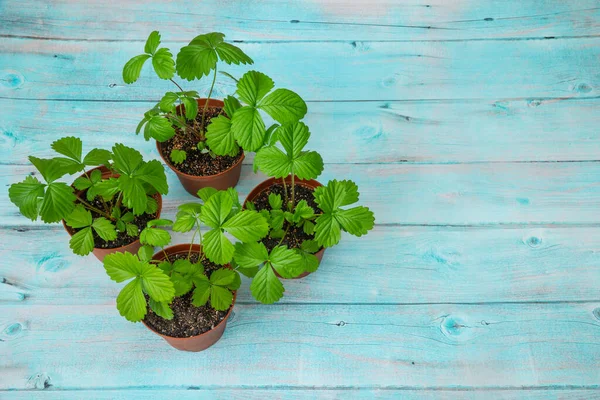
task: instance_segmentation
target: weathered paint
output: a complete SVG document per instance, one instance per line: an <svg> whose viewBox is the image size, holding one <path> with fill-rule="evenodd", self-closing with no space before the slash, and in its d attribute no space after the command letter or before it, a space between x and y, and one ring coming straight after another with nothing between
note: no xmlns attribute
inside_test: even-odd
<svg viewBox="0 0 600 400"><path fill-rule="evenodd" d="M600 180L598 114L600 9L596 0L522 2L457 0L371 1L324 0L288 1L167 2L119 1L118 9L99 1L4 0L0 2L0 183L3 189L32 171L26 155L49 156L48 143L64 135L80 136L87 147L106 147L116 141L140 148L145 157L157 158L153 145L132 134L139 117L170 85L152 78L148 69L136 85L125 86L120 79L123 62L141 50L147 34L156 28L175 50L200 31L220 30L257 60L254 67L271 75L278 85L295 90L309 101L310 147L320 150L327 164L321 182L335 177L354 179L360 186L361 202L376 211L377 227L363 239L344 237L343 243L327 252L320 271L303 280L287 282L284 303L268 307L255 304L244 282L232 320L221 343L201 355L175 352L141 326L125 322L113 307L118 286L108 280L96 259L73 256L61 226L27 222L8 201L5 189L0 197L0 398L212 398L355 398L600 399L600 298L597 291L600 280ZM165 199L164 216L173 218L177 204L191 200L168 171L171 191ZM245 167L238 187L241 197L264 178ZM235 90L231 82L220 76L215 93L220 97ZM175 234L175 241L186 241L187 235ZM193 87L205 92L206 80ZM237 75L243 69L226 68Z"/></svg>

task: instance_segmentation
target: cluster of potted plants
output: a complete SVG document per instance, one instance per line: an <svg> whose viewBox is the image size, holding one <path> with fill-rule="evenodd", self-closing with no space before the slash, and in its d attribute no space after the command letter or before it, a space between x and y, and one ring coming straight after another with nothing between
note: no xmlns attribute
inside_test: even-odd
<svg viewBox="0 0 600 400"><path fill-rule="evenodd" d="M158 152L188 192L200 198L200 202L180 204L174 221L160 218L161 196L168 192L164 168L158 160L145 161L137 150L117 143L109 150L94 149L83 157L81 139L67 136L51 144L60 156L50 159L29 158L46 183L32 176L10 186L9 197L25 217L50 223L62 221L71 238L69 247L78 255L93 253L102 261L109 277L116 282L127 282L116 298L118 312L130 322L140 321L179 350L200 351L214 344L222 335L241 284L240 273L251 278L250 291L258 301L269 305L281 299L285 290L281 280L302 278L317 270L326 249L340 242L342 231L358 236L366 234L374 226L374 215L367 207L355 205L359 198L358 187L350 180L331 180L325 186L315 180L324 169L322 157L316 151L304 150L310 137L310 130L301 120L307 112L306 104L298 94L283 88L274 89L274 82L263 73L251 70L238 79L220 70L236 82L236 93L221 100L211 99L219 64L252 64L253 60L237 47L224 41L222 33L201 34L180 50L175 59L169 49L160 46L160 33L151 32L142 54L134 57L125 64L122 75L126 83L136 82L147 60L159 78L172 81L178 90L164 95L156 106L146 112L136 131L143 132L146 140L156 140ZM242 205L234 187L238 181L245 152L255 152L254 169L271 177L252 190ZM197 91L186 91L172 78L176 75L189 81L211 76L212 81L207 98L201 98ZM172 245L168 227L175 232L192 232L190 243ZM56 180L83 172L70 186ZM266 114L276 122L267 128L264 119Z"/></svg>

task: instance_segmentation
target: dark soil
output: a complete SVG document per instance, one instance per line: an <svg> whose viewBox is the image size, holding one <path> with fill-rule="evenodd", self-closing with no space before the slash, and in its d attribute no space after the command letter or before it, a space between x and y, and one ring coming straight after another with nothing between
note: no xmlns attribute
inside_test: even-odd
<svg viewBox="0 0 600 400"><path fill-rule="evenodd" d="M264 190L253 201L257 211L263 210L261 209L271 210L268 199L270 193L280 194L285 206L285 201L284 188L282 184L277 183ZM290 227L281 244L286 245L290 248L299 248L304 241L314 239L314 235L309 235L304 232L302 228ZM303 185L295 184L295 204L302 200L306 200L308 204L317 213L323 212L314 201L313 190ZM268 236L261 240L270 252L273 248L278 245L281 240L280 238L276 239ZM291 185L287 184L288 198L291 198ZM284 220L283 230L287 229L289 223Z"/></svg>
<svg viewBox="0 0 600 400"><path fill-rule="evenodd" d="M133 236L129 236L126 231L122 232L117 232L117 238L112 241L106 242L98 236L92 228L92 232L94 237L94 248L109 249L121 247L132 243L138 239L140 235ZM145 214L134 216L132 223L138 227L138 234L145 228L148 221L157 218L158 210L157 213L151 214ZM92 201L88 203L101 210L104 210L104 205L98 196ZM104 217L104 216L94 211L90 210L93 218ZM121 209L122 216L131 210L123 206ZM67 226L67 229L73 234L82 229L75 229ZM79 196L85 199L85 191Z"/></svg>
<svg viewBox="0 0 600 400"><path fill-rule="evenodd" d="M149 308L144 321L147 325L157 332L164 335L172 337L184 338L199 335L212 329L224 319L229 311L218 311L212 308L209 301L205 306L197 307L192 304L192 299L193 291L183 296L174 298L171 304L174 316L172 320L167 320L157 315ZM210 273L222 267L205 260L203 263L205 270L205 274L210 277ZM183 253L168 257L171 262L176 260L185 258L188 254ZM193 263L198 260L198 253L193 253L190 259Z"/></svg>
<svg viewBox="0 0 600 400"><path fill-rule="evenodd" d="M160 151L165 159L178 170L189 175L200 176L206 176L215 175L225 171L233 166L240 158L243 154L241 148L238 154L234 157L228 156L217 156L214 158L208 153L203 153L197 149L198 139L190 134L184 134L180 128L176 128L177 135L165 142L160 143ZM170 155L173 149L184 150L187 154L186 160L180 164L174 164L171 162ZM204 130L212 119L224 113L223 109L218 107L207 108ZM201 119L202 109L200 109L193 125L197 131L202 131Z"/></svg>

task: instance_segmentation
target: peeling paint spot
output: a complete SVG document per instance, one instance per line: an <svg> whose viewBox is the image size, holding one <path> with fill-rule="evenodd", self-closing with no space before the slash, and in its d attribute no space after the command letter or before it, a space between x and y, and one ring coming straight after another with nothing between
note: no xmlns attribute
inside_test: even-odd
<svg viewBox="0 0 600 400"><path fill-rule="evenodd" d="M537 107L541 105L542 103L542 101L538 99L530 99L529 101L528 99L527 105L530 107Z"/></svg>
<svg viewBox="0 0 600 400"><path fill-rule="evenodd" d="M51 382L51 378L45 373L39 373L35 375L34 375L29 378L27 383L27 387L31 389L47 389L53 385L49 382Z"/></svg>
<svg viewBox="0 0 600 400"><path fill-rule="evenodd" d="M461 335L468 326L461 319L456 317L447 316L443 318L440 328L443 334L448 337L453 338Z"/></svg>
<svg viewBox="0 0 600 400"><path fill-rule="evenodd" d="M388 87L394 85L396 82L397 81L395 77L387 77L382 80L382 84L384 87Z"/></svg>
<svg viewBox="0 0 600 400"><path fill-rule="evenodd" d="M535 236L532 236L526 240L526 244L530 247L535 248L539 247L542 243L543 242L542 239Z"/></svg>
<svg viewBox="0 0 600 400"><path fill-rule="evenodd" d="M488 18L484 18L484 21L494 21L494 18L490 17L486 17Z"/></svg>
<svg viewBox="0 0 600 400"><path fill-rule="evenodd" d="M519 204L524 205L529 205L530 203L529 199L527 198L525 198L517 197L516 200Z"/></svg>
<svg viewBox="0 0 600 400"><path fill-rule="evenodd" d="M595 317L599 320L600 320L600 308L597 308L592 311L594 312L592 312Z"/></svg>
<svg viewBox="0 0 600 400"><path fill-rule="evenodd" d="M455 259L461 255L456 252L443 252L431 249L433 250L429 250L423 254L422 259L427 262L434 262L443 265L448 266L452 266L452 267L460 265L459 261Z"/></svg>
<svg viewBox="0 0 600 400"><path fill-rule="evenodd" d="M37 271L58 272L67 268L69 264L59 253L54 252L40 258L37 262Z"/></svg>
<svg viewBox="0 0 600 400"><path fill-rule="evenodd" d="M2 131L2 135L0 137L0 146L12 148L17 147L15 146L23 140L17 135L13 132L10 130L6 129Z"/></svg>
<svg viewBox="0 0 600 400"><path fill-rule="evenodd" d="M575 91L579 92L580 93L588 93L592 91L592 87L589 85L585 83L581 83L576 86Z"/></svg>
<svg viewBox="0 0 600 400"><path fill-rule="evenodd" d="M20 73L16 71L12 70L5 70L0 72L0 85L7 88L16 89L22 86L25 81L24 76Z"/></svg>
<svg viewBox="0 0 600 400"><path fill-rule="evenodd" d="M381 127L367 126L363 126L354 131L356 135L364 140L369 143L381 138L383 135L383 131Z"/></svg>
<svg viewBox="0 0 600 400"><path fill-rule="evenodd" d="M15 336L19 334L22 330L23 326L19 323L13 323L6 328L4 329L3 334L9 336Z"/></svg>

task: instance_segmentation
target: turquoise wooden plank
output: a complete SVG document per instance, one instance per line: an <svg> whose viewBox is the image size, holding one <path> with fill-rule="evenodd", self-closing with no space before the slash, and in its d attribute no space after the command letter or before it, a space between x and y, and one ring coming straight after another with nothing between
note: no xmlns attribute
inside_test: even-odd
<svg viewBox="0 0 600 400"><path fill-rule="evenodd" d="M600 201L600 163L574 162L570 163L525 163L441 164L327 164L319 180L325 183L334 178L355 180L360 190L360 202L374 210L377 224L471 225L508 224L597 224L600 216L598 205ZM174 215L176 208L181 202L195 200L185 192L172 172L167 170L170 192L163 200L163 211L168 215ZM30 226L35 224L20 215L17 208L9 202L7 192L0 192L0 226ZM5 165L0 167L0 187L6 187L34 171L33 166ZM251 165L242 167L241 178L237 188L242 200L249 191L266 178L263 174L253 174Z"/></svg>
<svg viewBox="0 0 600 400"><path fill-rule="evenodd" d="M310 42L288 43L240 43L241 47L256 61L253 67L271 76L279 86L295 90L305 99L314 101L351 100L492 99L578 98L599 96L600 78L597 73L599 42L596 38L517 41L383 42ZM142 77L136 84L126 86L122 81L122 67L128 59L142 51L143 43L36 40L28 39L5 39L0 42L0 97L14 99L158 100L162 91L174 89L172 83L154 78L149 68L144 70ZM222 96L235 90L232 79L220 76L214 96ZM188 89L196 89L203 93L208 92L210 80L206 79L199 83L183 85ZM237 75L248 68L226 66L226 70ZM166 42L175 52L183 43Z"/></svg>
<svg viewBox="0 0 600 400"><path fill-rule="evenodd" d="M8 392L3 392L15 400L30 400L34 399L53 400L66 400L88 398L100 400L129 400L133 399L156 400L173 399L186 400L209 399L213 400L224 399L244 399L251 400L278 399L311 400L316 398L327 400L364 399L415 400L420 399L453 400L457 398L468 400L514 400L526 397L533 400L589 400L600 399L600 391L593 389L504 389L500 390L422 389L397 390L393 389L352 389L338 390L308 389L263 389L177 390L162 389L156 390L112 390L90 391L86 390L66 391L57 391L51 387L47 390Z"/></svg>
<svg viewBox="0 0 600 400"><path fill-rule="evenodd" d="M597 20L600 15L596 0L579 0L575 2L552 0L529 2L483 1L463 0L450 2L442 0L418 0L407 2L388 0L361 1L313 0L300 2L271 0L258 2L236 1L204 1L202 7L182 0L156 3L139 0L120 3L118 13L101 1L54 1L51 8L42 0L20 1L18 7L11 7L9 2L0 3L0 35L46 37L87 40L145 40L149 32L156 29L169 33L170 39L187 40L199 31L222 31L232 40L366 40L455 40L479 38L510 38L587 35L597 35L600 30Z"/></svg>
<svg viewBox="0 0 600 400"><path fill-rule="evenodd" d="M598 388L600 376L600 303L578 304L419 305L281 305L277 306L251 305L236 306L235 315L222 338L215 346L200 354L176 351L142 325L129 323L120 316L113 305L87 306L0 306L2 341L0 345L0 389L26 389L49 381L55 389L185 388L194 387L206 389L258 387L283 388L380 388L475 387L566 386Z"/></svg>
<svg viewBox="0 0 600 400"><path fill-rule="evenodd" d="M302 280L286 280L284 303L385 304L511 302L599 301L600 261L597 251L600 246L600 228L560 228L556 227L502 228L412 227L378 226L362 239L346 235L338 246L328 249L318 272ZM67 233L60 226L53 229L0 229L0 250L4 261L0 267L0 303L28 306L51 304L55 305L112 304L121 288L107 277L101 264L92 256L78 257L69 250ZM239 303L255 303L245 279L237 298ZM191 236L174 233L173 243L187 243ZM36 243L38 237L45 237L44 241L35 246L24 246L23 243Z"/></svg>
<svg viewBox="0 0 600 400"><path fill-rule="evenodd" d="M549 100L367 102L309 103L309 111L305 120L313 132L308 147L321 151L326 163L463 162L502 161L554 161L597 160L600 153L597 110L600 105L600 99L579 99L574 101ZM28 164L27 155L34 154L40 157L53 156L49 145L54 139L68 135L83 137L86 150L95 147L108 147L117 141L136 147L149 156L156 156L155 142L147 142L134 134L139 118L151 104L142 102L127 103L66 101L62 102L0 100L0 109L4 110L0 127L0 162L4 164ZM28 118L23 117L24 106L28 111ZM251 163L253 157L247 157L245 163Z"/></svg>

